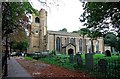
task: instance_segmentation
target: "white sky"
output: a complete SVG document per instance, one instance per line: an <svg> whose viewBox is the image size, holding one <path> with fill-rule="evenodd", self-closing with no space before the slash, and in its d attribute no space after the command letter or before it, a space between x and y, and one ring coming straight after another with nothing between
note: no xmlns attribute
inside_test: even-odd
<svg viewBox="0 0 120 79"><path fill-rule="evenodd" d="M82 4L79 0L57 0L59 1L59 5L61 6L58 7L54 6L58 4L52 5L48 4L50 7L50 9L46 8L48 11L47 24L48 30L52 30L57 31L64 28L67 28L68 32L73 32L71 31L80 30L78 29L83 27L81 22L79 20L80 15L83 13ZM40 10L43 6L40 6L42 5L38 2L36 1L38 0L31 0L33 3L36 9ZM47 0L49 1L48 3L52 1L53 0ZM40 0L43 1L45 0Z"/></svg>

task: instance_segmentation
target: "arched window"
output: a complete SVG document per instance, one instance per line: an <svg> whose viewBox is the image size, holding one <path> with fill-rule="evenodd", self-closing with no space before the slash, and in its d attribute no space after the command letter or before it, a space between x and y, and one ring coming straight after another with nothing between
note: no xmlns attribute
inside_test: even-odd
<svg viewBox="0 0 120 79"><path fill-rule="evenodd" d="M37 16L35 19L35 23L40 23L40 20Z"/></svg>
<svg viewBox="0 0 120 79"><path fill-rule="evenodd" d="M67 39L65 37L65 46L67 43Z"/></svg>
<svg viewBox="0 0 120 79"><path fill-rule="evenodd" d="M79 50L81 53L82 49L82 39L80 39L79 42Z"/></svg>
<svg viewBox="0 0 120 79"><path fill-rule="evenodd" d="M75 43L75 37L74 39L74 45Z"/></svg>
<svg viewBox="0 0 120 79"><path fill-rule="evenodd" d="M61 47L61 42L59 37L57 37L56 40L56 50L59 51L60 51Z"/></svg>
<svg viewBox="0 0 120 79"><path fill-rule="evenodd" d="M67 45L69 42L69 38L67 38Z"/></svg>
<svg viewBox="0 0 120 79"><path fill-rule="evenodd" d="M72 38L70 39L70 43L75 44L75 40L76 39Z"/></svg>

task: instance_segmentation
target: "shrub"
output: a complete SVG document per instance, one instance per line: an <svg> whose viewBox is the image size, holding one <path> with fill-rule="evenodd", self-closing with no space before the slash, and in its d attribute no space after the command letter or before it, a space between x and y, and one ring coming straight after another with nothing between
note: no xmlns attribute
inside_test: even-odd
<svg viewBox="0 0 120 79"><path fill-rule="evenodd" d="M33 52L32 54L26 53L26 56L29 57L33 57L34 56Z"/></svg>
<svg viewBox="0 0 120 79"><path fill-rule="evenodd" d="M56 55L56 51L54 50L53 49L50 53L50 56L52 56Z"/></svg>
<svg viewBox="0 0 120 79"><path fill-rule="evenodd" d="M27 60L33 60L33 58L31 57L26 57L28 56L24 57L26 61Z"/></svg>
<svg viewBox="0 0 120 79"><path fill-rule="evenodd" d="M120 54L119 53L115 55L119 56Z"/></svg>

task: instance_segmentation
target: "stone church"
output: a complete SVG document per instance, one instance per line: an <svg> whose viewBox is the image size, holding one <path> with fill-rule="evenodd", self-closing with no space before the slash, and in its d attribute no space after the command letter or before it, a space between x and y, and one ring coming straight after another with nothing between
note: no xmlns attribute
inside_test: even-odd
<svg viewBox="0 0 120 79"><path fill-rule="evenodd" d="M73 33L58 31L51 31L47 30L47 11L46 11L43 9L42 8L39 12L39 16L37 16L33 14L31 20L32 18L32 23L29 30L30 31L29 38L29 46L28 51L29 53L36 52L49 51L50 53L53 49L54 50L58 53L71 54L69 53L75 54L79 52L82 53L89 53L91 48L91 45L90 38L88 37L83 38L82 35L76 34L78 33ZM98 38L99 39L93 41L94 48L94 52L101 52L101 54L104 50L104 45L103 38L102 37Z"/></svg>

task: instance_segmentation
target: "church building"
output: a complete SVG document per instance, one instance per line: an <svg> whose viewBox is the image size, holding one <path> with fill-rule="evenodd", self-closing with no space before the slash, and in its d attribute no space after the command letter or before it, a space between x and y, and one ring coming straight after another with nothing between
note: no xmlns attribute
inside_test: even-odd
<svg viewBox="0 0 120 79"><path fill-rule="evenodd" d="M51 31L47 30L47 11L46 11L43 9L42 8L39 12L39 16L37 16L33 14L32 17L32 23L29 29L30 32L29 37L29 44L28 53L38 52L47 51L52 52L50 51L55 50L57 53L72 54L70 53L74 54L79 53L77 52L84 53L89 53L91 48L91 43L90 38L85 36L84 38L80 35L76 33L72 33L60 31ZM96 40L93 40L94 52L101 52L101 54L104 50L104 42L102 37L100 37Z"/></svg>

